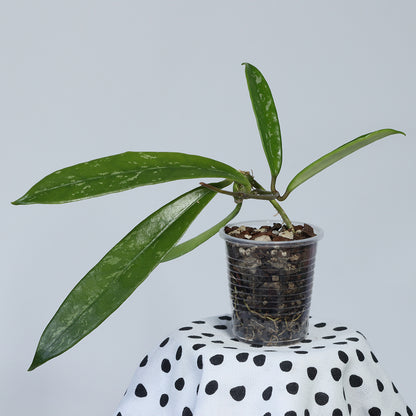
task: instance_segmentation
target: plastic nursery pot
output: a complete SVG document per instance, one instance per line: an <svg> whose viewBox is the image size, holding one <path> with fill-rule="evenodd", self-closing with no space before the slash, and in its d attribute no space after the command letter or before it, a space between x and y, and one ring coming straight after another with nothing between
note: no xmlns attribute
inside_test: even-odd
<svg viewBox="0 0 416 416"><path fill-rule="evenodd" d="M220 231L220 236L225 240L228 257L229 281L233 312L233 331L235 336L242 341L270 346L287 345L302 341L307 335L317 243L324 235L320 228L310 224L316 235L305 239L286 241L256 241L237 238ZM249 221L231 224L229 226L247 226L259 228L264 225L272 225L275 221ZM303 225L303 223L294 222L293 225Z"/></svg>

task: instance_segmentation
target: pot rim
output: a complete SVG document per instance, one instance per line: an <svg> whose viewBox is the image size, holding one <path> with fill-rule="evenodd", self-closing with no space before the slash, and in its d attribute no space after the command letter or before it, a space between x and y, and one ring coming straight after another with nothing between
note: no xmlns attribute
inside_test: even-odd
<svg viewBox="0 0 416 416"><path fill-rule="evenodd" d="M276 246L300 246L313 244L322 239L324 234L323 230L319 227L309 222L299 221L292 221L292 225L302 225L307 224L311 226L316 234L315 236L304 239L297 240L277 241L260 241L237 238L226 234L224 230L225 227L240 226L253 226L272 225L278 221L275 219L268 219L266 220L251 220L229 223L219 231L219 235L227 242L243 245L252 246L267 246L271 247Z"/></svg>

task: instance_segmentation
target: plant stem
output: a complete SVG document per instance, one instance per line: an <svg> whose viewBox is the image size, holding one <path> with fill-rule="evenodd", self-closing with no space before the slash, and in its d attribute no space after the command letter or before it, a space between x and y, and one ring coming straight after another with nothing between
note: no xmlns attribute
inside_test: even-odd
<svg viewBox="0 0 416 416"><path fill-rule="evenodd" d="M290 231L294 232L294 228L289 218L283 209L277 201L276 202L276 198L279 199L280 197L279 193L277 191L273 194L275 195L275 199L271 200L270 201L270 202L275 208ZM260 191L265 191L264 187L253 178L255 177L251 177L249 178L251 183L254 188ZM273 189L273 184L275 181L274 182L272 178L272 187Z"/></svg>
<svg viewBox="0 0 416 416"><path fill-rule="evenodd" d="M270 200L274 200L277 196L267 191L263 192L264 191L263 189L261 193L254 193L236 192L226 191L205 183L200 181L200 185L205 187L216 192L232 196L239 199L249 199Z"/></svg>
<svg viewBox="0 0 416 416"><path fill-rule="evenodd" d="M270 200L270 202L276 209L284 222L290 231L294 232L294 227L289 218L283 209L278 202L274 199L275 200Z"/></svg>
<svg viewBox="0 0 416 416"><path fill-rule="evenodd" d="M241 192L233 192L224 190L203 182L200 182L200 185L205 187L216 192L228 195L234 197L236 201L241 202L245 199L250 199L269 200L270 202L275 208L290 231L294 232L294 228L289 218L285 212L276 199L280 196L278 192L273 193L267 192L251 175L249 178L250 182L254 188L259 193L254 193L253 191L249 193Z"/></svg>
<svg viewBox="0 0 416 416"><path fill-rule="evenodd" d="M271 179L271 192L274 194L278 193L277 192L276 188L276 184L277 176L273 175Z"/></svg>

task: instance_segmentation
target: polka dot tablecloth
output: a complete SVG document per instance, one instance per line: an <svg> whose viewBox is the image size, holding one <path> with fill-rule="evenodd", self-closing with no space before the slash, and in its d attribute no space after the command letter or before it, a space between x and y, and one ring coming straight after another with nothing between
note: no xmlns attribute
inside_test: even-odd
<svg viewBox="0 0 416 416"><path fill-rule="evenodd" d="M387 377L363 335L344 326L311 320L308 337L302 342L292 346L272 347L243 343L232 337L230 316L221 316L194 321L174 332L141 361L120 405L113 416L330 416L350 415L355 416L410 416L413 412L407 407L394 384Z"/></svg>

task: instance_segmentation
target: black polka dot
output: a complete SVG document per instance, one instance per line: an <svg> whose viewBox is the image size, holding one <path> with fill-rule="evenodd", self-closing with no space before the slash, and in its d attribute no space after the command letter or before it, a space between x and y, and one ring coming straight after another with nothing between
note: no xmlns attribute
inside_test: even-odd
<svg viewBox="0 0 416 416"><path fill-rule="evenodd" d="M232 339L231 337L231 340L236 342L240 342L241 341L237 338L233 337Z"/></svg>
<svg viewBox="0 0 416 416"><path fill-rule="evenodd" d="M347 330L347 327L343 326L341 326L333 328L334 331L343 331Z"/></svg>
<svg viewBox="0 0 416 416"><path fill-rule="evenodd" d="M211 395L215 393L217 391L218 387L218 382L215 380L211 380L213 381L208 382L205 388L205 390L206 394Z"/></svg>
<svg viewBox="0 0 416 416"><path fill-rule="evenodd" d="M287 412L286 411L285 416L297 416L297 413L294 411L292 410Z"/></svg>
<svg viewBox="0 0 416 416"><path fill-rule="evenodd" d="M198 396L200 385L201 384L198 384L196 389L196 393Z"/></svg>
<svg viewBox="0 0 416 416"><path fill-rule="evenodd" d="M370 408L368 412L370 416L380 416L381 414L381 410L377 407L374 407Z"/></svg>
<svg viewBox="0 0 416 416"><path fill-rule="evenodd" d="M287 384L286 387L287 392L291 394L297 394L299 389L299 387L298 383L294 382Z"/></svg>
<svg viewBox="0 0 416 416"><path fill-rule="evenodd" d="M176 360L180 360L180 359L182 355L182 346L179 346L176 352L176 357L175 355Z"/></svg>
<svg viewBox="0 0 416 416"><path fill-rule="evenodd" d="M176 389L180 391L182 390L185 384L185 382L183 378L179 378L175 381L175 385L174 383Z"/></svg>
<svg viewBox="0 0 416 416"><path fill-rule="evenodd" d="M307 354L308 352L309 351L300 350L299 351L295 351L296 354Z"/></svg>
<svg viewBox="0 0 416 416"><path fill-rule="evenodd" d="M280 366L281 370L285 372L289 372L292 368L293 365L291 361L282 361L280 364Z"/></svg>
<svg viewBox="0 0 416 416"><path fill-rule="evenodd" d="M199 335L189 335L188 338L193 339L200 339L203 337Z"/></svg>
<svg viewBox="0 0 416 416"><path fill-rule="evenodd" d="M233 349L234 350L239 349L237 347L227 346L222 347L225 349Z"/></svg>
<svg viewBox="0 0 416 416"><path fill-rule="evenodd" d="M266 356L263 354L259 354L261 355L255 355L257 356L253 357L253 361L256 366L263 366L265 362Z"/></svg>
<svg viewBox="0 0 416 416"><path fill-rule="evenodd" d="M198 321L192 321L192 323L197 324L205 324L205 321L201 320L196 320Z"/></svg>
<svg viewBox="0 0 416 416"><path fill-rule="evenodd" d="M268 387L263 391L262 396L263 400L265 400L266 401L270 399L272 394L273 388L274 387L270 386Z"/></svg>
<svg viewBox="0 0 416 416"><path fill-rule="evenodd" d="M361 353L363 352L357 349L356 352L357 357L360 362L364 361L365 359L365 357L363 353Z"/></svg>
<svg viewBox="0 0 416 416"><path fill-rule="evenodd" d="M310 343L313 341L310 339L305 339L300 342L302 343Z"/></svg>
<svg viewBox="0 0 416 416"><path fill-rule="evenodd" d="M294 346L289 346L290 349L299 349L302 347L299 345L292 345Z"/></svg>
<svg viewBox="0 0 416 416"><path fill-rule="evenodd" d="M332 368L331 370L331 374L333 378L335 381L339 381L341 377L342 373L340 369L338 368Z"/></svg>
<svg viewBox="0 0 416 416"><path fill-rule="evenodd" d="M316 349L322 349L326 348L326 347L322 345L323 346L314 346L311 348Z"/></svg>
<svg viewBox="0 0 416 416"><path fill-rule="evenodd" d="M201 369L203 368L203 359L202 355L199 355L197 359L197 366L200 370Z"/></svg>
<svg viewBox="0 0 416 416"><path fill-rule="evenodd" d="M394 392L397 393L398 393L398 390L394 384L392 382L392 387Z"/></svg>
<svg viewBox="0 0 416 416"><path fill-rule="evenodd" d="M217 319L231 321L232 318L229 316L221 316Z"/></svg>
<svg viewBox="0 0 416 416"><path fill-rule="evenodd" d="M326 326L326 323L322 322L318 323L314 325L316 328L321 328Z"/></svg>
<svg viewBox="0 0 416 416"><path fill-rule="evenodd" d="M249 354L247 353L240 353L236 355L236 359L240 362L244 362L248 360Z"/></svg>
<svg viewBox="0 0 416 416"><path fill-rule="evenodd" d="M347 340L354 342L358 342L360 340L356 337L348 337Z"/></svg>
<svg viewBox="0 0 416 416"><path fill-rule="evenodd" d="M304 414L304 416L310 416L310 413L308 409L305 409Z"/></svg>
<svg viewBox="0 0 416 416"><path fill-rule="evenodd" d="M317 369L314 367L308 367L307 372L308 376L310 380L314 380L317 374Z"/></svg>
<svg viewBox="0 0 416 416"><path fill-rule="evenodd" d="M329 396L325 393L323 392L319 392L315 394L315 401L317 404L322 406L327 404L329 400Z"/></svg>
<svg viewBox="0 0 416 416"><path fill-rule="evenodd" d="M349 359L348 355L344 352L342 351L338 351L338 355L340 360L344 363L347 363Z"/></svg>
<svg viewBox="0 0 416 416"><path fill-rule="evenodd" d="M218 344L222 344L225 342L221 340L214 340L210 342Z"/></svg>
<svg viewBox="0 0 416 416"><path fill-rule="evenodd" d="M378 363L378 359L377 358L372 351L371 354L372 358L375 363Z"/></svg>
<svg viewBox="0 0 416 416"><path fill-rule="evenodd" d="M196 351L206 346L206 344L195 344L192 346L193 350L195 350Z"/></svg>
<svg viewBox="0 0 416 416"><path fill-rule="evenodd" d="M329 336L324 336L321 338L326 339L333 339L337 337L334 335L327 335Z"/></svg>
<svg viewBox="0 0 416 416"><path fill-rule="evenodd" d="M164 347L169 341L169 337L167 338L163 341L162 342L160 345L160 347Z"/></svg>
<svg viewBox="0 0 416 416"><path fill-rule="evenodd" d="M141 361L139 366L142 367L146 366L146 365L148 361L148 355L147 355L141 360L143 361Z"/></svg>
<svg viewBox="0 0 416 416"><path fill-rule="evenodd" d="M190 326L186 326L179 329L181 331L186 331L194 329Z"/></svg>
<svg viewBox="0 0 416 416"><path fill-rule="evenodd" d="M357 388L355 387L360 387L363 383L363 379L359 376L354 374L349 377L349 382L351 386L352 387Z"/></svg>
<svg viewBox="0 0 416 416"><path fill-rule="evenodd" d="M162 394L160 398L160 401L159 402L161 407L165 407L167 404L169 400L169 396L166 394Z"/></svg>
<svg viewBox="0 0 416 416"><path fill-rule="evenodd" d="M262 348L263 346L263 344L255 343L250 344L251 347L256 348Z"/></svg>
<svg viewBox="0 0 416 416"><path fill-rule="evenodd" d="M118 412L116 416L122 416L121 412Z"/></svg>
<svg viewBox="0 0 416 416"><path fill-rule="evenodd" d="M182 416L193 416L193 414L191 410L187 407L185 407L182 412Z"/></svg>
<svg viewBox="0 0 416 416"><path fill-rule="evenodd" d="M411 409L410 409L407 405L406 410L409 416L413 416L413 413Z"/></svg>
<svg viewBox="0 0 416 416"><path fill-rule="evenodd" d="M223 330L227 329L227 326L225 325L214 325L214 328L218 329Z"/></svg>
<svg viewBox="0 0 416 416"><path fill-rule="evenodd" d="M347 406L349 414L351 415L352 409L351 404L348 404ZM344 398L345 400L345 397Z"/></svg>
<svg viewBox="0 0 416 416"><path fill-rule="evenodd" d="M224 360L224 356L221 354L217 354L213 356L210 359L211 364L215 365L219 365L222 364L223 360Z"/></svg>
<svg viewBox="0 0 416 416"><path fill-rule="evenodd" d="M263 416L271 416L271 413L270 412L266 412Z"/></svg>
<svg viewBox="0 0 416 416"><path fill-rule="evenodd" d="M167 359L163 359L163 360L161 364L161 368L163 372L168 373L169 373L171 369L171 365L169 360Z"/></svg>
<svg viewBox="0 0 416 416"><path fill-rule="evenodd" d="M348 343L345 341L337 341L339 342L335 342L332 344L337 345L345 345Z"/></svg>
<svg viewBox="0 0 416 416"><path fill-rule="evenodd" d="M202 333L203 336L209 337L213 337L215 335L211 333Z"/></svg>
<svg viewBox="0 0 416 416"><path fill-rule="evenodd" d="M140 383L136 386L135 393L135 395L138 397L146 397L147 395L147 391L144 385Z"/></svg>
<svg viewBox="0 0 416 416"><path fill-rule="evenodd" d="M384 386L382 382L381 381L377 379L376 381L377 383L377 387L380 392L382 392L384 390Z"/></svg>
<svg viewBox="0 0 416 416"><path fill-rule="evenodd" d="M244 386L237 386L231 389L230 390L230 394L233 399L237 401L240 401L244 399L246 392L246 390Z"/></svg>
<svg viewBox="0 0 416 416"><path fill-rule="evenodd" d="M400 416L402 415L398 412L395 412L395 415L393 416Z"/></svg>
<svg viewBox="0 0 416 416"><path fill-rule="evenodd" d="M333 410L332 415L333 416L341 416L343 415L342 411L338 408L337 408Z"/></svg>

